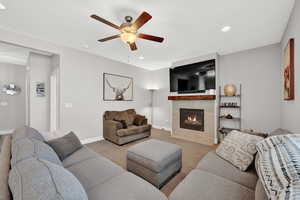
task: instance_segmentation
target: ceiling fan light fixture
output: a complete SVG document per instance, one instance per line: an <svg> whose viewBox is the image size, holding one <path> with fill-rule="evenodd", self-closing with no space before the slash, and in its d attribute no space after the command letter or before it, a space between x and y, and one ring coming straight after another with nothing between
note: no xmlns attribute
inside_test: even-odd
<svg viewBox="0 0 300 200"><path fill-rule="evenodd" d="M6 10L6 7L4 6L5 5L0 2L0 10Z"/></svg>
<svg viewBox="0 0 300 200"><path fill-rule="evenodd" d="M128 32L122 32L120 36L122 41L127 44L131 44L135 42L137 38L137 37L136 33Z"/></svg>

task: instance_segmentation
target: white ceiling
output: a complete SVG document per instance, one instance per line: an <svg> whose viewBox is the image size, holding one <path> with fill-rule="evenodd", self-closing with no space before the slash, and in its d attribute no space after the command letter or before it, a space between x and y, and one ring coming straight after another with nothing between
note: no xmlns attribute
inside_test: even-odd
<svg viewBox="0 0 300 200"><path fill-rule="evenodd" d="M82 1L66 0L10 0L6 2L7 11L0 11L0 26L9 30L23 33L58 44L90 52L151 70L168 67L175 61L216 52L221 55L280 42L282 36L288 21L295 0L167 0L86 0ZM130 15L135 18L143 11L147 11L153 16L152 20L143 27L139 32L165 37L165 41L161 44L143 40L137 40L139 51L131 52L128 46L118 39L104 43L97 43L99 39L119 32L88 17L92 14L96 14L118 25L122 23L124 16ZM232 30L226 34L219 30L226 25L232 26ZM145 57L144 61L139 59L140 55ZM86 44L90 48L85 48Z"/></svg>

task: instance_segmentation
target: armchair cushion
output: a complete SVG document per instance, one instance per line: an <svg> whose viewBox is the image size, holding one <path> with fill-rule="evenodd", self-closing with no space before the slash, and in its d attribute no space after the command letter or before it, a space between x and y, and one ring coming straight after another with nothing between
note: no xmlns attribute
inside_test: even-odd
<svg viewBox="0 0 300 200"><path fill-rule="evenodd" d="M129 126L133 124L135 117L136 113L134 109L127 109L129 110L121 111L106 111L104 115L104 119L107 120L116 120L120 121L121 120L125 120L127 124Z"/></svg>
<svg viewBox="0 0 300 200"><path fill-rule="evenodd" d="M128 126L125 120L115 120L117 119L113 120L116 121L122 124L122 129L126 129Z"/></svg>
<svg viewBox="0 0 300 200"><path fill-rule="evenodd" d="M151 129L151 125L147 125L139 126L131 125L133 126L130 126L126 129L120 129L117 131L117 135L120 137L128 136L142 133L148 131L152 130Z"/></svg>
<svg viewBox="0 0 300 200"><path fill-rule="evenodd" d="M145 116L139 115L137 114L135 117L133 124L137 126L146 125L147 124L147 120Z"/></svg>

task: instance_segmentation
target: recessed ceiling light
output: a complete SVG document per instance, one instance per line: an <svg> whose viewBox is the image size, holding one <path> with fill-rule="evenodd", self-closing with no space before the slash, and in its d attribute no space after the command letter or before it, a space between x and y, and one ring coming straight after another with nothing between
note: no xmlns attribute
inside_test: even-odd
<svg viewBox="0 0 300 200"><path fill-rule="evenodd" d="M86 44L84 44L83 47L87 49L90 47Z"/></svg>
<svg viewBox="0 0 300 200"><path fill-rule="evenodd" d="M225 26L220 30L223 32L227 32L231 30L231 27L229 26Z"/></svg>
<svg viewBox="0 0 300 200"><path fill-rule="evenodd" d="M0 10L5 10L6 8L0 1Z"/></svg>
<svg viewBox="0 0 300 200"><path fill-rule="evenodd" d="M143 56L139 56L139 59L142 60L145 58Z"/></svg>

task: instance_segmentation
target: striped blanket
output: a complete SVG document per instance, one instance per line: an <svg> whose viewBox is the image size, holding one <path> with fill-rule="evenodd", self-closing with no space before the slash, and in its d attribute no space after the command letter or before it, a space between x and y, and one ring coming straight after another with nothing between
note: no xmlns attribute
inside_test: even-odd
<svg viewBox="0 0 300 200"><path fill-rule="evenodd" d="M300 199L300 135L283 135L281 136L276 136L270 137L258 143L256 146L258 153L258 158L256 162L257 171L259 176L262 181L264 187L269 199L280 200L293 200Z"/></svg>

